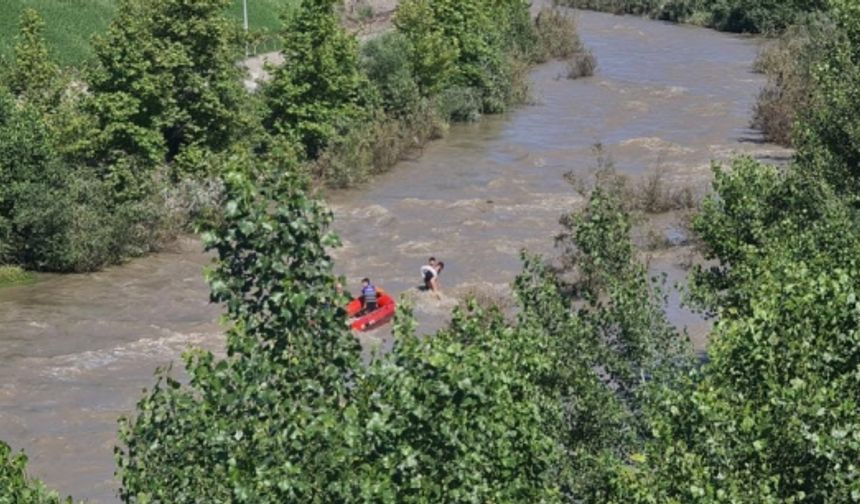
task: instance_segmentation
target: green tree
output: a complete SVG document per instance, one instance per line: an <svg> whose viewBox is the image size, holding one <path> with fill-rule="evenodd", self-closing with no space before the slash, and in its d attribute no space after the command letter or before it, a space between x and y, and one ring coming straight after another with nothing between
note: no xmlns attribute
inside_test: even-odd
<svg viewBox="0 0 860 504"><path fill-rule="evenodd" d="M784 173L775 167L763 165L749 158L737 158L728 171L715 166L714 185L715 195L705 200L693 226L694 230L705 242L705 258L718 263L707 268L697 267L693 273L693 296L700 306L713 314L729 311L748 312L747 288L755 286L757 277L770 266L764 259L771 248L778 247L788 260L813 262L824 267L850 260L857 241L856 234L843 232L852 227L853 215L830 185L815 174L796 166Z"/></svg>
<svg viewBox="0 0 860 504"><path fill-rule="evenodd" d="M401 306L394 350L372 363L358 389L358 425L363 433L358 451L354 502L453 502L560 502L557 474L561 448L554 436L561 419L561 410L551 388L545 386L554 362L548 338L541 325L509 326L496 310L484 312L473 304L455 312L451 326L426 339L415 337L410 313Z"/></svg>
<svg viewBox="0 0 860 504"><path fill-rule="evenodd" d="M27 458L23 453L14 454L8 445L0 440L0 504L72 504L71 498L61 499L57 493L46 488L42 482L29 477L26 470Z"/></svg>
<svg viewBox="0 0 860 504"><path fill-rule="evenodd" d="M303 0L298 8L287 15L282 38L285 63L274 71L271 81L264 90L269 109L264 124L272 132L286 137L302 146L309 158L317 158L333 138L363 120L367 120L375 99L370 90L369 82L359 66L357 40L343 29L335 12L335 0Z"/></svg>
<svg viewBox="0 0 860 504"><path fill-rule="evenodd" d="M208 249L217 251L219 260L207 275L212 291L212 300L226 304L228 326L226 359L217 359L209 352L192 352L186 356L186 369L192 380L186 388L162 373L155 388L140 401L136 419L124 423L119 436L124 446L118 455L125 502L333 502L348 482L348 455L352 440L344 418L352 409L350 384L360 366L358 345L347 328L326 248L336 242L325 230L332 217L319 202L309 198L307 181L288 165L261 166L245 155L229 161L223 222L204 236Z"/></svg>
<svg viewBox="0 0 860 504"><path fill-rule="evenodd" d="M75 166L66 160L56 146L60 138L45 122L44 110L30 102L19 102L8 92L0 88L0 263L12 263L36 270L65 272L72 271L91 271L131 255L136 255L149 250L160 213L150 200L118 201L115 194L116 181L103 179L97 171L87 166Z"/></svg>
<svg viewBox="0 0 860 504"><path fill-rule="evenodd" d="M585 208L561 218L565 230L558 239L563 265L577 273L572 284L566 282L537 259L526 256L524 272L517 280L516 289L522 308L520 321L540 325L553 343L556 357L553 380L565 412L565 421L557 436L565 446L567 457L562 474L562 484L566 494L575 501L601 502L606 495L604 483L612 474L613 461L637 450L649 435L644 415L648 406L649 391L675 381L675 376L692 367L692 358L688 343L668 322L663 309L665 302L659 289L649 282L646 268L636 259L630 239L630 217L622 201L624 186L609 164L601 162L594 189L584 193L589 199Z"/></svg>
<svg viewBox="0 0 860 504"><path fill-rule="evenodd" d="M645 416L653 436L640 452L624 457L607 487L608 502L855 502L860 494L856 463L860 449L860 421L856 365L858 361L857 298L860 276L856 259L860 244L853 210L825 183L797 165L783 173L745 158L735 162L730 172L717 171L714 195L707 200L695 225L718 267L697 274L697 289L705 289L712 310L720 315L708 353L709 362L701 369L667 387L652 390Z"/></svg>
<svg viewBox="0 0 860 504"><path fill-rule="evenodd" d="M457 41L446 32L444 25L437 21L434 3L424 0L412 0L400 3L395 20L396 29L407 39L415 57L413 61L415 77L424 96L432 96L449 86L456 73L460 49Z"/></svg>
<svg viewBox="0 0 860 504"><path fill-rule="evenodd" d="M751 315L728 315L719 322L709 354L711 362L682 387L664 390L655 397L649 420L655 437L647 446L642 457L629 459L630 465L619 468L618 493L609 502L856 502L859 491L856 462L860 453L860 419L856 379L858 310L857 305L858 272L856 262L843 264L825 272L815 271L806 264L774 259L768 273L759 277L750 300Z"/></svg>
<svg viewBox="0 0 860 504"><path fill-rule="evenodd" d="M10 67L5 72L4 81L11 92L17 96L38 103L54 103L59 99L60 83L60 70L51 58L43 36L44 22L38 12L32 9L25 9L22 13L20 20L20 29L14 49L14 58Z"/></svg>
<svg viewBox="0 0 860 504"><path fill-rule="evenodd" d="M103 149L110 160L120 153L138 156L153 164L172 160L188 148L218 151L226 148L247 125L248 118L243 112L244 94L234 41L234 28L224 15L229 0L122 0L106 35L97 37L94 42L97 64L91 73L89 85L94 97L92 107L99 119Z"/></svg>
<svg viewBox="0 0 860 504"><path fill-rule="evenodd" d="M505 110L512 92L510 68L506 59L506 49L514 45L514 30L511 16L501 8L508 6L512 2L492 2L484 0L409 0L400 4L395 22L397 29L409 39L418 57L414 63L418 81L425 95L432 95L452 86L476 89L481 99L481 112L493 113Z"/></svg>

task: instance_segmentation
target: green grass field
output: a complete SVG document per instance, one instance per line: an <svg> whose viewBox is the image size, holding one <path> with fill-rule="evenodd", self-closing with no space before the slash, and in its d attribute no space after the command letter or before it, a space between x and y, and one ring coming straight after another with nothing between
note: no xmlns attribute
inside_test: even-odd
<svg viewBox="0 0 860 504"><path fill-rule="evenodd" d="M54 58L62 64L81 64L93 55L89 43L93 34L103 32L107 27L115 11L117 0L0 0L0 54L6 56L10 55L18 28L18 19L22 10L27 7L34 8L40 12L46 23L46 37ZM264 29L271 33L277 31L280 25L279 15L289 6L295 4L297 0L248 0L249 23L252 30ZM242 0L233 0L228 12L239 24L242 20Z"/></svg>

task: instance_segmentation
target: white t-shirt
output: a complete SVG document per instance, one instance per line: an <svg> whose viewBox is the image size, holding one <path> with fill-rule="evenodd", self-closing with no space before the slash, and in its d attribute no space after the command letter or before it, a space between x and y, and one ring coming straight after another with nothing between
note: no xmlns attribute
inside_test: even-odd
<svg viewBox="0 0 860 504"><path fill-rule="evenodd" d="M427 274L430 273L431 277L431 278L435 278L439 275L438 274L435 268L429 265L425 265L421 267L421 273L422 279L427 277Z"/></svg>

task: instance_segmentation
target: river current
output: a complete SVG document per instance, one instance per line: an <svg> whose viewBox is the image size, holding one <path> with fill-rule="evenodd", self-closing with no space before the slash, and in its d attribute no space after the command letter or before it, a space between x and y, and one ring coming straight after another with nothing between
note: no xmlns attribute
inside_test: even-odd
<svg viewBox="0 0 860 504"><path fill-rule="evenodd" d="M364 187L328 195L344 246L334 252L338 273L345 275L353 292L364 275L390 292L415 292L421 266L431 254L444 261L442 301L414 293L415 311L422 331L428 332L443 325L458 297L474 289L503 296L520 268L519 251L523 248L551 256L559 216L581 203L581 197L562 180L566 171L585 175L596 165L592 145L601 141L620 172L636 177L662 166L670 183L706 190L710 179L709 163L742 152L766 159L784 159L786 151L761 142L760 135L748 127L753 103L764 79L751 70L760 42L747 38L635 18L593 13L578 13L582 39L599 60L595 77L572 81L565 78L565 63L543 64L532 73L534 103L472 124L453 126L448 137L428 146L420 157L402 163ZM217 350L223 346L218 307L210 304L202 273L209 260L195 239L185 237L170 250L97 273L65 276L44 275L38 283L0 290L0 438L29 454L31 473L62 493L97 503L117 502L113 454L118 416L132 413L142 389L152 385L154 369L176 361L189 345ZM688 329L696 348L704 348L708 323L678 307L678 294L672 291L667 313L673 322ZM677 256L663 254L654 257L651 270L668 274L670 281L684 278ZM387 342L387 329L360 336L366 349Z"/></svg>

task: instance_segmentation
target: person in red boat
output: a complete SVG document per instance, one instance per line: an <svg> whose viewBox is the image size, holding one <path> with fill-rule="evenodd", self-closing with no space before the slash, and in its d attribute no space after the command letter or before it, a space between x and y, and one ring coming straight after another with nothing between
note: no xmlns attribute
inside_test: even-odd
<svg viewBox="0 0 860 504"><path fill-rule="evenodd" d="M371 282L369 278L364 278L362 281L362 287L360 297L363 308L362 313L368 313L377 309L378 305L378 290Z"/></svg>

